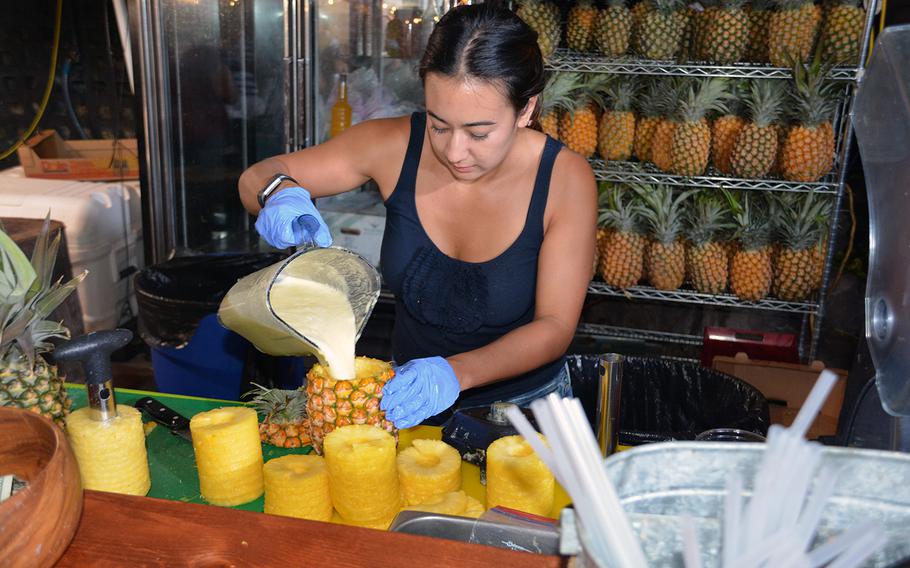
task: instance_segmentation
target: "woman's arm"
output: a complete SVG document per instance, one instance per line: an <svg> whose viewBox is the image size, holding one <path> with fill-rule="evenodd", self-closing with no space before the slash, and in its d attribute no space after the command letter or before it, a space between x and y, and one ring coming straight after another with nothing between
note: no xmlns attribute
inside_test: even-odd
<svg viewBox="0 0 910 568"><path fill-rule="evenodd" d="M597 216L597 191L594 175L586 160L574 152L563 150L557 158L552 177L547 208L552 211L546 227L538 267L535 314L533 321L510 332L482 348L452 356L447 359L454 371L463 390L510 378L532 370L553 360L565 352L573 338L592 274Z"/></svg>
<svg viewBox="0 0 910 568"><path fill-rule="evenodd" d="M407 136L409 119L405 117L364 121L346 130L339 135L321 144L290 153L267 158L246 169L241 176L238 184L241 201L250 214L258 214L260 208L257 201L257 193L278 173L283 173L292 177L315 198L338 194L358 187L370 179L376 177L378 169L388 160L390 144L399 141L402 135Z"/></svg>

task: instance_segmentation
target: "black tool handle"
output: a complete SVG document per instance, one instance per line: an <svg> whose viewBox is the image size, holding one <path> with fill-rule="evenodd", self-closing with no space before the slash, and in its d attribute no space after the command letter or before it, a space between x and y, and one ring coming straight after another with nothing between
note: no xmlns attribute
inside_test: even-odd
<svg viewBox="0 0 910 568"><path fill-rule="evenodd" d="M189 427L190 421L185 417L158 401L150 397L143 397L134 402L134 407L144 412L155 421L163 425L172 431L189 431Z"/></svg>
<svg viewBox="0 0 910 568"><path fill-rule="evenodd" d="M128 344L132 338L132 332L125 329L114 329L94 332L81 336L57 346L53 352L55 361L80 361L84 367L87 384L102 384L112 378L110 357L112 353Z"/></svg>

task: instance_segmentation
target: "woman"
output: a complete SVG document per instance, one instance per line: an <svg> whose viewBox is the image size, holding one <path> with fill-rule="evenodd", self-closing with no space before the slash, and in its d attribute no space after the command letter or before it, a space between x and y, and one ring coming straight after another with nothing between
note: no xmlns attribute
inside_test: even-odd
<svg viewBox="0 0 910 568"><path fill-rule="evenodd" d="M363 121L322 145L265 160L244 171L239 183L242 202L251 213L258 214L256 229L272 245L282 249L309 240L328 247L332 238L310 199L346 192L372 179L377 183L388 212L380 262L384 282L396 296L396 323L393 338L394 359L402 365L384 389L382 408L398 428L410 427L450 409L507 400L523 405L552 391L569 396L571 388L563 357L573 337L591 275L596 217L596 184L587 161L531 127L545 78L535 32L510 11L487 4L454 7L437 23L420 64L427 111L408 117Z"/></svg>

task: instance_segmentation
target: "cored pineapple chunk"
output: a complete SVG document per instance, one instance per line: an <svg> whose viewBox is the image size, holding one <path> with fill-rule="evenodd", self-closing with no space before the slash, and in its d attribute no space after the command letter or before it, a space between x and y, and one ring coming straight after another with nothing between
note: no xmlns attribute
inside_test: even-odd
<svg viewBox="0 0 910 568"><path fill-rule="evenodd" d="M263 469L265 490L264 513L321 521L330 521L333 513L333 505L330 497L328 472L323 458L315 455L288 455L267 461Z"/></svg>
<svg viewBox="0 0 910 568"><path fill-rule="evenodd" d="M334 430L325 437L323 447L328 472L331 498L336 510L343 519L359 524L374 524L392 520L400 509L401 500L396 462L396 446L394 437L384 430L371 425L349 425Z"/></svg>
<svg viewBox="0 0 910 568"><path fill-rule="evenodd" d="M263 459L256 411L247 407L223 407L195 415L190 422L190 426L202 497L211 504L225 506L234 506L254 500L263 494Z"/></svg>
<svg viewBox="0 0 910 568"><path fill-rule="evenodd" d="M401 451L397 457L398 474L402 492L406 505L415 505L424 502L432 496L457 490L461 485L461 457L458 451L444 442L438 440L414 439L411 446Z"/></svg>
<svg viewBox="0 0 910 568"><path fill-rule="evenodd" d="M531 447L520 435L499 438L489 446L486 453L487 489L487 508L502 506L542 516L550 516L553 507L555 483L554 476L536 454Z"/></svg>

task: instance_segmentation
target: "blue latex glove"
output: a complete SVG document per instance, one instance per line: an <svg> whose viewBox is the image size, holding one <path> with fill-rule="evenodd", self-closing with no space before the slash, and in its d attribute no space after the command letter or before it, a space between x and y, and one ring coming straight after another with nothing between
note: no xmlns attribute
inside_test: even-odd
<svg viewBox="0 0 910 568"><path fill-rule="evenodd" d="M267 200L265 206L259 213L255 226L259 234L272 246L279 249L293 247L312 242L321 247L331 246L332 240L330 230L313 203L308 191L300 187L288 187L280 191Z"/></svg>
<svg viewBox="0 0 910 568"><path fill-rule="evenodd" d="M431 357L412 360L396 369L396 374L383 388L380 407L386 414L386 418L391 421L400 429L412 427L452 406L460 393L460 385L452 368L443 357Z"/></svg>

